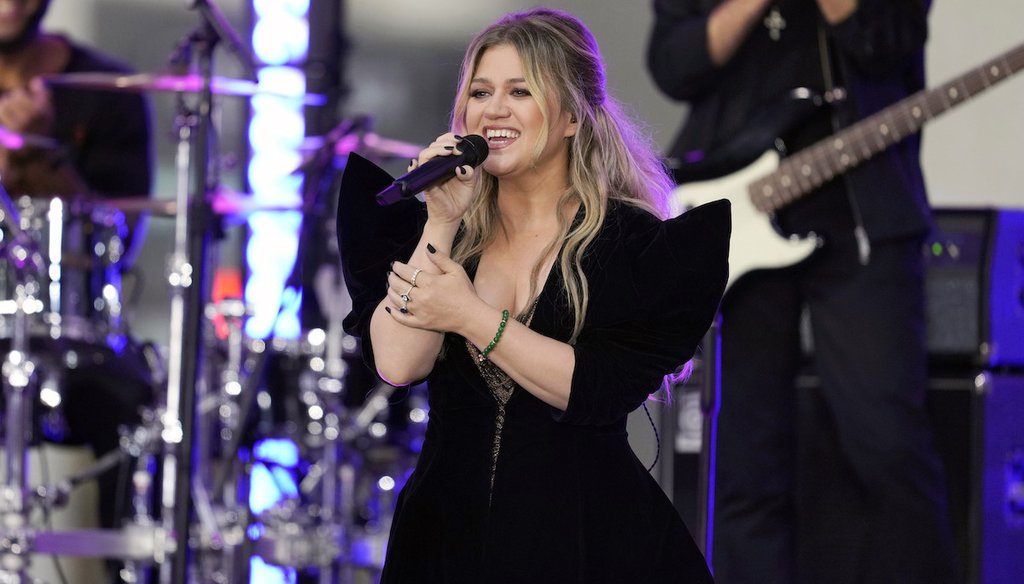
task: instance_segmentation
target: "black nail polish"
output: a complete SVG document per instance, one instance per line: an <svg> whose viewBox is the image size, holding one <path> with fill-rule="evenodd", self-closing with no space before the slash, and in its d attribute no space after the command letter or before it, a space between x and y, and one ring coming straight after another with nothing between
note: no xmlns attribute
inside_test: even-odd
<svg viewBox="0 0 1024 584"><path fill-rule="evenodd" d="M462 141L464 138L462 136L458 135L453 135L453 137L458 141Z"/></svg>
<svg viewBox="0 0 1024 584"><path fill-rule="evenodd" d="M409 166L413 166L416 162L416 159L410 159Z"/></svg>
<svg viewBox="0 0 1024 584"><path fill-rule="evenodd" d="M436 253L436 249L432 244L428 243L426 246L427 251L430 253Z"/></svg>
<svg viewBox="0 0 1024 584"><path fill-rule="evenodd" d="M394 265L396 260L392 260L389 265L390 268L393 268Z"/></svg>
<svg viewBox="0 0 1024 584"><path fill-rule="evenodd" d="M465 166L460 166L459 169L460 174L465 175L466 175L468 171L467 170Z"/></svg>
<svg viewBox="0 0 1024 584"><path fill-rule="evenodd" d="M405 308L403 307L398 310L403 314L407 314L408 312L409 311Z"/></svg>
<svg viewBox="0 0 1024 584"><path fill-rule="evenodd" d="M452 151L454 150L454 146L445 146L443 147L445 150Z"/></svg>
<svg viewBox="0 0 1024 584"><path fill-rule="evenodd" d="M388 308L386 305L385 310L388 314L391 314L391 310L389 306Z"/></svg>

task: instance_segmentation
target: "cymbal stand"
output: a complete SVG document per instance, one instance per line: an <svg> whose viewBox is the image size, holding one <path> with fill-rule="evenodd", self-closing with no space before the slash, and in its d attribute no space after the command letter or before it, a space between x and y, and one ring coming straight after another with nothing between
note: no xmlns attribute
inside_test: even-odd
<svg viewBox="0 0 1024 584"><path fill-rule="evenodd" d="M352 582L347 570L348 513L341 503L341 496L351 491L342 472L342 424L345 417L342 401L343 384L339 379L326 376L325 358L327 338L324 334L308 335L297 349L303 365L298 381L299 400L305 408L317 410L320 414L308 421L319 429L307 433L303 441L304 451L316 454L317 461L311 465L299 485L299 500L289 499L279 503L261 515L264 525L263 533L254 545L254 552L269 563L290 566L300 569L315 567L319 575L318 581L327 584L348 584Z"/></svg>
<svg viewBox="0 0 1024 584"><path fill-rule="evenodd" d="M136 464L131 478L132 494L131 503L132 515L131 524L136 527L140 527L152 530L156 528L155 514L152 509L155 489L153 482L159 457L162 451L162 441L157 420L159 414L153 410L147 409L142 412L142 424L134 429L130 434L123 435L121 441L122 448ZM123 568L127 576L123 580L140 584L149 584L153 578L152 570L144 563L128 558ZM154 559L159 563L164 559L160 551ZM166 532L161 532L161 536L166 537Z"/></svg>
<svg viewBox="0 0 1024 584"><path fill-rule="evenodd" d="M249 378L243 378L244 335L242 330L246 307L242 300L223 300L205 307L207 339L210 346L217 346L215 332L209 324L217 315L223 318L228 331L225 355L218 355L219 351L210 351L206 364L208 373L199 393L199 405L197 413L197 434L196 463L198 471L193 477L192 490L201 531L196 538L201 548L198 562L205 581L245 582L248 572L247 530L248 522L247 502L237 482L227 478L237 478L237 455L224 458L221 464L217 464L216 452L237 453L239 439L244 430L245 416L236 402L249 384Z"/></svg>
<svg viewBox="0 0 1024 584"><path fill-rule="evenodd" d="M43 268L42 260L34 245L20 229L17 211L5 189L0 186L0 199L4 208L3 214L13 239L3 247L3 255L15 268L16 274L14 322L11 347L2 363L3 387L6 404L4 419L5 472L3 485L0 489L0 580L3 584L29 582L27 572L31 542L28 520L29 513L27 459L31 427L32 398L35 394L36 382L36 363L29 352L28 325L28 306L35 300L33 292L39 283L31 278L30 272Z"/></svg>
<svg viewBox="0 0 1024 584"><path fill-rule="evenodd" d="M178 176L177 207L188 211L176 215L174 252L170 261L168 281L172 289L170 343L168 362L167 407L164 415L162 436L165 446L161 500L163 523L175 539L172 561L161 566L160 583L184 584L187 580L189 561L189 535L193 506L190 494L194 451L193 444L193 427L195 415L195 396L203 350L201 333L203 304L207 283L207 269L215 217L206 194L213 190L209 174L213 100L211 89L214 51L219 35L204 10L204 21L199 31L190 37L203 81L195 111L182 111L179 117L179 143L176 162ZM189 197L189 186L196 190L195 196ZM184 106L184 101L179 95L179 105Z"/></svg>

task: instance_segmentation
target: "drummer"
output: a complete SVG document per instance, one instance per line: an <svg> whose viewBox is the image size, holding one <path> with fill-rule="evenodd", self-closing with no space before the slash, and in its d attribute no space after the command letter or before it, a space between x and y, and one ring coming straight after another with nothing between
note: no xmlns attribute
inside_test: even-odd
<svg viewBox="0 0 1024 584"><path fill-rule="evenodd" d="M149 107L142 95L48 87L40 78L50 75L77 72L127 72L129 67L65 37L40 31L40 24L49 6L49 0L0 0L0 148L0 181L11 196L25 195L73 197L77 196L106 197L147 194L151 188L152 154ZM152 400L148 369L139 349L132 343L120 352L99 348L97 354L65 372L67 382L62 401L71 441L90 444L97 456L118 447L118 426L139 422L138 408ZM120 499L117 469L100 478L101 522L105 527L116 527L115 509L127 507ZM141 246L141 233L136 233L134 248Z"/></svg>
<svg viewBox="0 0 1024 584"><path fill-rule="evenodd" d="M15 0L2 2L0 12L0 130L25 137L22 148L0 148L0 179L10 194L118 197L144 195L150 192L152 173L152 147L148 106L143 95L103 91L47 87L42 78L48 75L85 72L131 72L127 66L65 37L39 31L51 0Z"/></svg>

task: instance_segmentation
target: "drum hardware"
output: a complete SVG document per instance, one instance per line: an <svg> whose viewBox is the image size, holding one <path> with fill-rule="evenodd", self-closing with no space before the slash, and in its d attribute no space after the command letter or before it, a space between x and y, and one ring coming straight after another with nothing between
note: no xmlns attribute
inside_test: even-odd
<svg viewBox="0 0 1024 584"><path fill-rule="evenodd" d="M204 91L205 81L202 75L194 74L181 75L144 73L125 74L94 72L60 74L45 76L44 80L50 85L84 89L117 91L137 93L146 92L162 92L184 94L200 94ZM319 106L326 104L326 98L320 95L308 94L295 95L271 91L251 81L216 76L210 79L210 92L214 95L234 97L253 97L263 95L275 97L300 99L304 105Z"/></svg>
<svg viewBox="0 0 1024 584"><path fill-rule="evenodd" d="M304 172L322 169L329 166L341 168L346 157L351 153L356 152L375 162L383 162L393 160L406 160L418 157L424 146L382 136L372 131L374 119L367 115L359 115L343 120L323 136L311 136L304 139L299 149L304 152L303 160L294 172Z"/></svg>
<svg viewBox="0 0 1024 584"><path fill-rule="evenodd" d="M249 341L240 336L244 305L222 304L215 309L238 325L223 352L202 334L204 279L210 246L223 221L259 212L309 210L319 201L307 196L304 205L258 206L241 195L216 186L208 174L211 96L267 94L254 84L212 77L212 51L221 34L206 14L202 31L189 37L198 52L200 74L96 78L50 78L50 83L85 89L175 92L179 109L175 117L177 190L173 201L143 201L132 198L100 202L54 199L64 210L100 208L118 215L147 212L175 217L174 250L167 260L166 274L171 296L171 336L166 367L166 400L159 409L144 412L143 423L122 436L122 450L96 462L104 469L129 457L136 461L132 476L131 520L122 529L37 532L29 528L29 508L61 506L73 488L102 470L96 467L66 480L28 490L23 479L7 481L0 490L0 576L23 577L29 551L125 559L125 581L185 582L189 574L201 581L242 582L247 576L249 556L256 555L271 563L316 569L321 583L354 581L354 570L374 570L381 560L360 550L382 550L393 486L411 466L397 446L364 453L361 445L380 443L387 435L379 430L393 387L377 386L363 405L350 411L343 403L348 358L356 351L354 341L340 330L340 317L332 318L327 331L314 328L299 341ZM13 350L23 338L23 351L9 351L4 362L4 392L17 383L21 393L8 400L5 427L9 453L24 452L29 438L17 429L31 430L27 399L46 385L46 364L26 352L36 324L50 340L63 341L78 316L49 302L49 281L31 274L48 270L54 259L17 243L19 231L7 229L11 236L0 242L4 256L21 266L13 275L29 281L9 302L9 319ZM254 518L245 499L250 471L238 457L253 426L246 418L253 411L272 422L258 433L291 435L300 446L302 459L298 495ZM111 272L106 282L114 290L85 300L115 326L98 326L83 318L81 338L94 331L91 342L110 343L111 332L122 332L120 286ZM412 157L420 148L362 131L356 147L383 157ZM286 366L297 372L284 395L264 386L267 368ZM83 272L97 266L95 254L64 255L58 268ZM286 401L295 417L279 422L260 399ZM105 268L117 268L121 238L103 242ZM328 162L347 153L352 141L330 143ZM7 478L24 476L24 459L8 463ZM3 211L4 219L17 218L16 204ZM199 9L216 9L208 2L199 2ZM189 106L184 98L196 95L198 102ZM117 219L105 226L117 232ZM11 448L11 435L23 441ZM154 510L153 493L161 497Z"/></svg>
<svg viewBox="0 0 1024 584"><path fill-rule="evenodd" d="M73 489L96 478L105 472L129 460L128 451L117 449L106 453L91 466L82 472L63 479L55 483L48 483L36 486L31 492L34 505L51 509L61 507L67 504Z"/></svg>
<svg viewBox="0 0 1024 584"><path fill-rule="evenodd" d="M169 66L175 70L189 70L193 60L198 61L198 73L180 74L143 74L75 73L45 76L44 80L49 84L86 89L137 92L169 92L179 94L194 94L200 96L201 110L209 106L209 97L215 95L245 97L255 97L261 95L301 99L304 104L314 106L325 105L325 96L310 94L294 95L267 90L251 80L255 78L255 61L246 44L242 41L213 0L193 0L190 7L200 13L201 21L199 26L179 40L168 59ZM234 54L248 74L250 80L225 78L212 75L211 65L214 48L219 42L224 42L227 49Z"/></svg>
<svg viewBox="0 0 1024 584"><path fill-rule="evenodd" d="M244 304L234 300L204 311L208 317L218 312L236 323L223 362L207 363L208 372L197 386L200 418L221 416L220 404L238 402L245 396L258 397L260 391L246 389L246 384L257 384L262 377L260 359L282 359L297 373L288 395L305 419L294 426L295 436L311 462L300 484L301 499L268 511L260 538L244 537L253 520L244 501L231 496L242 491L248 472L210 458L213 452L238 452L226 439L245 437L241 403L232 415L214 421L229 432L212 434L217 444L198 442L195 450L200 459L190 490L198 522L190 525L189 547L194 554L193 571L238 583L247 569L243 560L254 553L271 562L288 562L298 568L316 568L326 582L352 582L354 570L373 570L383 546L388 517L365 509L387 507L391 494L377 488L379 468L399 465L392 454L378 450L365 458L355 440L380 441L375 417L385 412L392 386L377 387L363 406L348 412L341 403L347 366L342 358L359 352L351 336L339 338L316 328L297 341L240 341ZM56 533L37 533L29 528L5 534L13 549L36 553L115 557L126 561L124 574L135 581L144 581L149 566L166 564L176 546L175 536L145 501L154 484L156 460L166 450L166 410L148 413L143 424L127 437L124 445L139 462L132 478L134 520L122 530L80 530ZM28 505L59 504L67 485L45 485L32 492ZM22 378L31 377L40 394L46 367L34 362ZM219 487L207 490L203 485L210 477L201 471L228 470ZM124 531L144 539L142 544L128 544ZM308 534L313 533L324 540L311 546ZM220 392L221 403L215 407L211 395ZM203 354L212 359L218 354L211 350ZM187 271L177 271L182 278L190 277ZM211 435L197 429L198 436ZM241 374L225 374L225 369Z"/></svg>
<svg viewBox="0 0 1024 584"><path fill-rule="evenodd" d="M118 558L127 560L127 569L138 572L142 566L163 562L173 550L173 542L165 531L151 520L152 514L148 502L154 466L152 456L160 443L151 423L122 433L121 448L110 452L101 457L89 468L55 483L46 483L29 490L23 511L27 515L34 508L54 509L66 504L73 489L96 478L102 473L134 458L138 465L133 477L134 498L134 519L120 529L88 529L60 531L40 531L27 527L10 540L22 542L21 553L41 553L90 557ZM143 417L151 421L156 417L150 412ZM6 490L4 501L14 500L6 497Z"/></svg>
<svg viewBox="0 0 1024 584"><path fill-rule="evenodd" d="M0 489L0 578L24 580L29 562L28 555L30 548L27 458L31 427L32 391L35 387L36 362L29 352L27 305L32 301L28 272L33 268L42 269L42 263L31 242L20 229L18 215L5 189L0 186L0 200L4 209L4 220L13 235L11 242L4 246L3 252L15 267L17 275L14 293L13 329L11 346L2 364L3 388L5 401L4 424L5 468L3 485Z"/></svg>
<svg viewBox="0 0 1024 584"><path fill-rule="evenodd" d="M55 414L62 400L58 370L75 367L80 356L95 362L96 356L80 355L77 350L67 350L58 364L31 353L30 340L64 342L64 337L73 336L80 341L105 343L110 348L112 336L119 332L119 284L111 271L121 257L114 239L87 246L89 254L109 260L87 278L79 278L78 284L101 284L102 295L83 307L81 300L91 296L82 292L83 288L71 286L69 273L93 262L70 266L65 252L64 214L53 210L78 212L76 206L61 199L42 200L20 199L16 204L0 186L0 199L6 234L3 247L12 298L5 301L2 332L11 342L3 361L5 409L4 437L6 456L4 481L0 494L0 581L28 582L29 553L57 553L75 555L137 557L151 563L161 557L139 548L139 532L128 536L108 530L57 533L35 530L31 523L31 512L38 507L47 510L65 503L73 488L123 461L126 455L118 451L107 454L88 470L56 484L45 484L29 490L27 479L27 456L32 437L32 409L36 397ZM47 253L41 253L34 221L51 220L51 238L45 240ZM107 217L92 223L87 231L96 232L96 226L118 228L124 225ZM96 314L105 314L103 326L89 327L96 322ZM73 333L68 324L85 322L81 331ZM147 540L167 539L157 533ZM78 314L71 314L72 308L82 308Z"/></svg>
<svg viewBox="0 0 1024 584"><path fill-rule="evenodd" d="M303 206L298 202L291 204L270 204L254 201L250 195L242 193L220 186L208 194L212 211L223 219L241 222L254 213L267 212L301 211ZM154 199L147 197L125 197L121 198L104 199L103 204L129 214L147 213L155 216L174 217L182 207L178 205L176 200L164 199Z"/></svg>
<svg viewBox="0 0 1024 584"><path fill-rule="evenodd" d="M271 509L262 515L263 529L254 547L254 552L268 563L280 566L290 566L298 569L313 568L329 568L334 562L345 561L342 551L345 546L345 532L340 525L320 522L318 517L302 513L303 509L295 505L282 505Z"/></svg>
<svg viewBox="0 0 1024 584"><path fill-rule="evenodd" d="M85 529L35 533L32 537L32 552L37 553L86 557L117 558L124 559L142 564L162 564L170 554L174 553L174 538L159 526L128 525L120 529Z"/></svg>
<svg viewBox="0 0 1024 584"><path fill-rule="evenodd" d="M176 208L189 211L176 214L174 248L168 263L168 282L171 288L171 328L165 413L162 421L165 452L162 465L161 518L165 529L174 534L175 551L170 561L160 566L159 579L161 583L184 584L188 579L193 505L192 488L196 402L201 383L200 362L203 354L202 313L215 219L207 195L213 183L209 171L213 100L213 57L216 44L225 37L229 42L235 37L221 34L222 22L219 11L211 9L209 0L193 3L202 15L199 27L188 36L188 56L196 60L200 78L195 108L188 107L181 92L176 92L178 143L176 162L178 185L176 196ZM190 186L198 191L198 195L190 197Z"/></svg>
<svg viewBox="0 0 1024 584"><path fill-rule="evenodd" d="M319 383L326 380L339 381L326 376L326 333L313 329L299 341L272 340L266 343L250 343L250 350L258 355L274 354L269 363L286 368L295 384L287 386L288 394L277 394L269 399L295 399L297 410L304 412L305 423L294 423L300 431L297 440L301 451L310 462L303 477L298 480L298 492L266 510L257 517L261 525L259 536L253 543L252 552L268 563L300 569L314 568L322 582L352 582L351 577L343 575L351 568L347 559L353 510L346 502L356 500L351 495L345 496L354 485L354 481L344 481L345 476L353 477L354 452L345 456L349 447L341 442L341 427L345 415L341 400L344 388L338 383ZM284 434L291 434L286 420ZM298 367L298 373L288 367Z"/></svg>
<svg viewBox="0 0 1024 584"><path fill-rule="evenodd" d="M19 133L11 130L3 126L0 126L0 146L8 150L18 150L26 148L33 148L49 150L60 150L62 146L58 141L48 137L24 133Z"/></svg>
<svg viewBox="0 0 1024 584"><path fill-rule="evenodd" d="M27 334L34 339L69 340L119 351L126 343L121 292L121 272L127 234L127 224L122 212L79 199L20 197L13 201L5 192L0 198L4 229L4 243L12 247L10 261L0 265L0 296L7 296L0 303L0 338L13 334L14 295L13 286L24 285L26 298L21 310L28 315Z"/></svg>

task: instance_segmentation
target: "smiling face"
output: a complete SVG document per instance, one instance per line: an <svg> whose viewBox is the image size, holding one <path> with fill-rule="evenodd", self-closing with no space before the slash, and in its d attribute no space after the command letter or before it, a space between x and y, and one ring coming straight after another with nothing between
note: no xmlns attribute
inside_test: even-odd
<svg viewBox="0 0 1024 584"><path fill-rule="evenodd" d="M500 178L510 178L530 174L557 179L567 172L568 144L565 138L574 135L576 125L570 121L571 116L550 96L535 95L538 89L530 87L521 58L515 48L506 43L486 49L481 56L469 84L469 93L465 117L465 132L483 135L488 141L490 152L482 167L489 173ZM544 100L547 108L542 109L540 100Z"/></svg>

